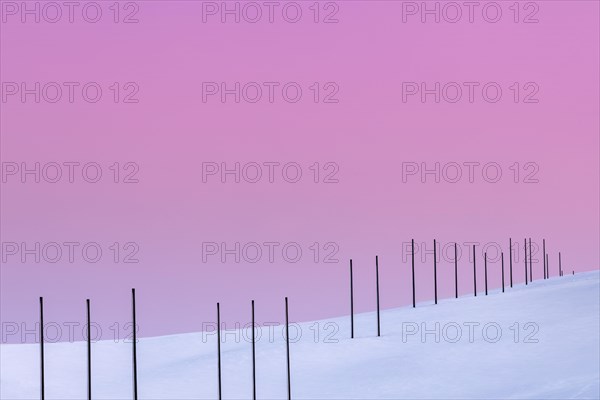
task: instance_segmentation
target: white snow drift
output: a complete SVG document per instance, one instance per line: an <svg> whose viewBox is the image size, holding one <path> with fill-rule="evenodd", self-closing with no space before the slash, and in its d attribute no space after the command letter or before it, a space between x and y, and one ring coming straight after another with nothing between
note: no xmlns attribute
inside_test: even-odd
<svg viewBox="0 0 600 400"><path fill-rule="evenodd" d="M349 339L349 317L297 324L290 328L290 339L302 336L291 344L292 398L309 399L495 398L537 399L600 398L600 301L599 272L595 271L516 286L505 293L495 290L487 297L481 292L476 298L467 296L456 299L442 299L439 304L418 304L416 309L404 308L381 311L382 337L376 337L376 313L355 315L355 339ZM139 399L200 399L217 397L216 336L214 332L186 334L140 339L138 346ZM46 344L46 399L86 399L86 343ZM132 399L131 344L103 341L93 344L93 398L98 399ZM36 344L1 345L0 394L2 399L39 399L39 349ZM287 397L286 351L281 326L261 328L257 333L257 398L262 399L282 399ZM224 333L222 345L223 399L252 398L251 348L248 331Z"/></svg>

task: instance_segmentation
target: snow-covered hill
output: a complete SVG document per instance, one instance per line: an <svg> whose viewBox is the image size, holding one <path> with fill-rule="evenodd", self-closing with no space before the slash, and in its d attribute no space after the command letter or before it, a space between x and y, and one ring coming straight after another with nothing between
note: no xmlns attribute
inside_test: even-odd
<svg viewBox="0 0 600 400"><path fill-rule="evenodd" d="M483 398L555 399L600 397L600 274L597 271L516 286L505 293L495 290L487 297L481 292L476 298L467 296L456 299L443 299L437 306L430 303L417 304L417 308L403 308L381 311L382 337L376 337L376 313L355 315L355 339L349 339L349 317L297 324L290 328L291 339L301 332L301 339L291 344L292 378L292 397L322 399ZM138 375L140 399L200 399L217 397L216 335L194 333L141 339L138 345ZM86 399L86 343L57 343L46 345L46 399ZM126 399L132 397L131 343L102 342L93 343L93 394L95 399ZM39 399L39 348L35 345L1 345L0 395L2 399ZM261 328L257 345L257 398L262 399L287 398L286 350L281 326ZM247 332L231 331L223 335L223 399L252 398L251 347Z"/></svg>

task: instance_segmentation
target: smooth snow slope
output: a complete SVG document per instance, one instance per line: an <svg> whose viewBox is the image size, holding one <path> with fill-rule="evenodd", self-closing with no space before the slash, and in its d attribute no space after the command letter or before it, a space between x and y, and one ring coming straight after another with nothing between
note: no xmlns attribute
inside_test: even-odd
<svg viewBox="0 0 600 400"><path fill-rule="evenodd" d="M382 337L376 337L375 313L355 315L355 339L349 339L349 317L319 321L319 343L315 343L315 322L300 324L302 338L291 346L292 374L292 397L320 399L431 398L457 399L514 398L545 399L600 398L600 296L600 274L596 271L517 286L503 294L496 290L487 297L481 292L476 298L467 296L456 299L442 299L439 304L418 304L416 309L404 308L382 311ZM203 339L200 333L141 339L138 345L139 399L192 399L217 398L216 347L215 334ZM86 343L59 343L46 346L46 399L86 399ZM106 341L93 344L93 397L97 399L132 399L131 378L131 344ZM38 346L28 345L1 345L1 399L39 399L39 373ZM257 344L257 395L258 399L287 398L285 343L279 326L274 328L275 339L270 342L268 328L263 328ZM236 343L234 333L225 334L222 346L223 364L223 399L252 398L251 345L243 339ZM441 324L438 344L433 333L426 336L424 344L420 334L406 335L411 328L419 327L424 321L433 332L437 321ZM335 325L324 325L329 322L339 324L339 331L332 337L339 343L325 343L327 333L332 333ZM472 322L481 324L474 328L473 343L469 338L468 324ZM503 330L499 340L492 344L498 326ZM490 322L498 324L489 326L485 339L481 327ZM519 324L519 336L515 344L515 323ZM462 337L456 340L457 325L462 328ZM290 337L296 336L292 327Z"/></svg>

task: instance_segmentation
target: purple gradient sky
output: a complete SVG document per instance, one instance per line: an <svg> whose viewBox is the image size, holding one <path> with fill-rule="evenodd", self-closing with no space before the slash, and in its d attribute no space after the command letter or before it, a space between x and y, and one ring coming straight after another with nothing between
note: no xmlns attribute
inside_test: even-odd
<svg viewBox="0 0 600 400"><path fill-rule="evenodd" d="M139 184L88 183L22 184L12 180L3 185L1 196L2 242L138 242L140 264L116 264L106 255L101 262L53 265L24 263L12 258L1 267L1 322L35 322L39 295L46 297L48 321L83 321L85 297L92 298L94 319L104 327L128 320L130 287L138 288L140 335L146 336L199 330L203 321L213 321L215 302L222 302L225 321L247 323L250 299L257 300L257 321L280 321L284 296L290 296L293 321L348 314L348 258L355 261L355 307L358 312L375 309L374 255L380 255L383 307L406 305L410 300L410 265L402 260L402 242L499 241L507 252L509 236L522 246L523 237L546 238L554 274L560 249L566 269L580 271L599 268L599 7L597 2L541 1L537 24L514 24L508 12L499 23L423 24L414 19L401 23L401 2L341 2L337 24L313 24L307 16L301 23L222 24L201 22L201 2L141 2L138 24L114 24L107 18L99 23L22 24L13 18L1 25L1 81L99 81L105 88L114 81L139 83L139 104L24 103L12 99L2 104L2 162L94 161L105 165L135 161L140 165ZM257 81L338 82L339 104L283 103L238 104L200 101L203 81ZM202 183L201 164L205 162L294 161L305 166L332 161L340 165L338 184L314 184L307 178L294 185L285 182L245 184ZM201 244L205 242L301 242L305 251L311 242L338 242L338 264L312 263L308 251L300 263L202 263ZM497 81L506 90L500 103L402 103L401 89L403 81ZM503 181L491 185L478 177L475 183L422 183L415 179L402 183L402 162L499 162L503 168ZM539 84L538 104L513 103L507 88L514 81ZM509 165L531 161L539 164L538 184L512 183ZM417 271L418 299L425 300L431 297L431 256ZM442 261L439 281L443 298L453 294L452 266ZM460 267L461 293L471 293L472 267L465 258ZM499 285L498 263L494 263L491 284ZM521 254L515 276L522 281ZM478 266L484 267L480 248Z"/></svg>

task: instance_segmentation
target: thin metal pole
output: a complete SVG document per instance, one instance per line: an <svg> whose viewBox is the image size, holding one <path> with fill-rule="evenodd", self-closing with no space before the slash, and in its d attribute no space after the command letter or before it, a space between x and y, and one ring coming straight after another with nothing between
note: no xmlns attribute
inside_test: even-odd
<svg viewBox="0 0 600 400"><path fill-rule="evenodd" d="M476 277L476 260L475 245L473 245L473 263L474 289L474 295L476 298L477 294Z"/></svg>
<svg viewBox="0 0 600 400"><path fill-rule="evenodd" d="M287 362L287 372L288 394L288 400L291 400L291 377L290 358L289 335L289 327L288 304L288 299L289 298L285 297L285 301L286 323L286 340Z"/></svg>
<svg viewBox="0 0 600 400"><path fill-rule="evenodd" d="M530 282L533 282L532 268L533 260L532 251L532 247L531 238L529 238L529 259L530 277Z"/></svg>
<svg viewBox="0 0 600 400"><path fill-rule="evenodd" d="M137 336L136 310L135 290L133 287L132 292L132 316L133 328L132 326L133 334L132 338L133 340L133 392L134 400L138 400L138 392L137 369Z"/></svg>
<svg viewBox="0 0 600 400"><path fill-rule="evenodd" d="M485 287L485 294L487 297L488 293L488 289L487 274L487 252L485 252L484 255L484 269Z"/></svg>
<svg viewBox="0 0 600 400"><path fill-rule="evenodd" d="M527 251L527 239L524 239L524 254L525 272L525 282L526 286L528 283L528 279L527 262L527 256L528 252Z"/></svg>
<svg viewBox="0 0 600 400"><path fill-rule="evenodd" d="M376 284L377 304L377 334L379 337L381 333L380 322L380 304L379 283L379 275L378 260L378 256L376 256Z"/></svg>
<svg viewBox="0 0 600 400"><path fill-rule="evenodd" d="M255 350L255 313L254 300L252 300L252 355L252 360L253 382L253 399L256 400L256 363L255 359L256 355Z"/></svg>
<svg viewBox="0 0 600 400"><path fill-rule="evenodd" d="M88 389L88 400L92 400L92 384L91 361L91 328L90 305L90 300L86 298L87 318L87 367Z"/></svg>
<svg viewBox="0 0 600 400"><path fill-rule="evenodd" d="M222 389L221 368L221 338L220 331L221 327L220 320L220 305L217 301L217 335L218 369L218 399L221 400L222 398Z"/></svg>
<svg viewBox="0 0 600 400"><path fill-rule="evenodd" d="M415 258L414 243L414 239L411 239L411 244L412 252L411 250L412 264L412 292L413 308L417 307L416 306L415 285Z"/></svg>
<svg viewBox="0 0 600 400"><path fill-rule="evenodd" d="M559 252L559 276L562 276L562 269L561 256L561 252Z"/></svg>
<svg viewBox="0 0 600 400"><path fill-rule="evenodd" d="M438 302L437 289L437 266L436 247L436 241L434 238L434 292L435 304L439 303Z"/></svg>
<svg viewBox="0 0 600 400"><path fill-rule="evenodd" d="M455 267L455 298L458 298L458 266L457 268L458 262L457 246L456 241L454 245L455 255L455 261L454 259Z"/></svg>
<svg viewBox="0 0 600 400"><path fill-rule="evenodd" d="M548 278L547 273L547 264L545 241L545 239L543 239L543 249L544 265L543 263L544 269L544 279L546 279Z"/></svg>
<svg viewBox="0 0 600 400"><path fill-rule="evenodd" d="M40 396L41 400L45 400L45 384L44 361L44 330L43 307L43 297L39 297L40 305L40 367L41 365L40 374Z"/></svg>
<svg viewBox="0 0 600 400"><path fill-rule="evenodd" d="M351 338L354 338L354 322L353 309L354 311L353 302L353 275L352 264L352 260L350 260L350 295L351 321Z"/></svg>

